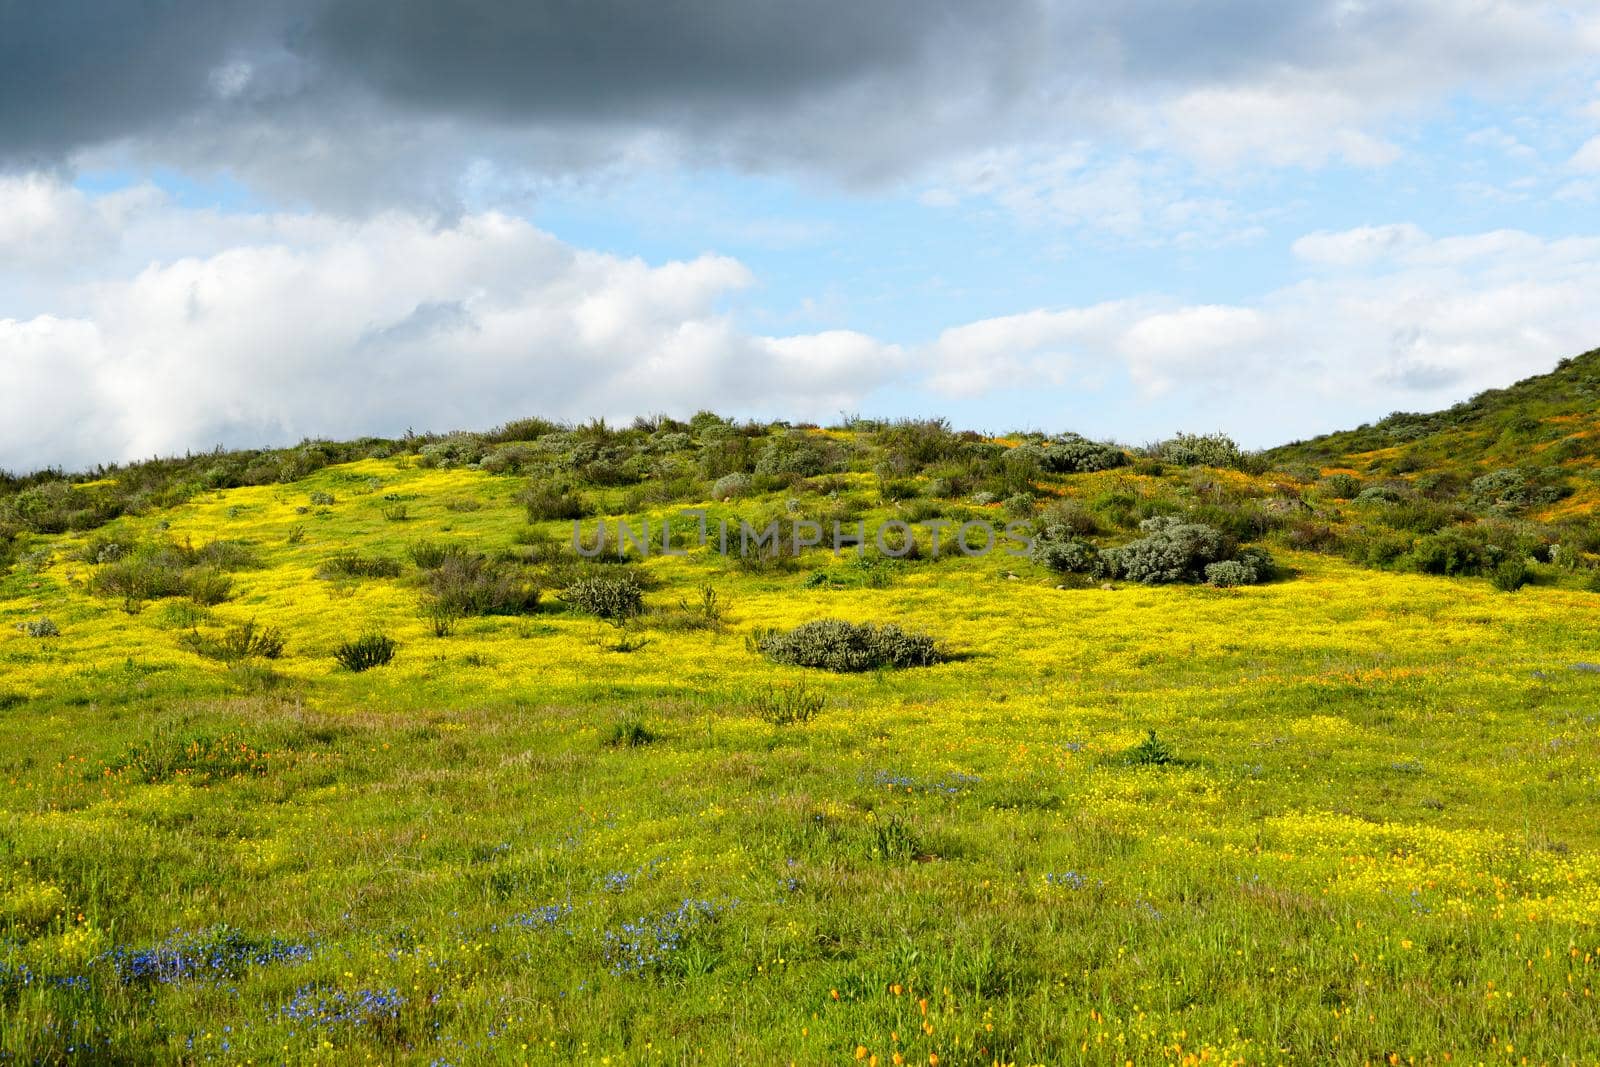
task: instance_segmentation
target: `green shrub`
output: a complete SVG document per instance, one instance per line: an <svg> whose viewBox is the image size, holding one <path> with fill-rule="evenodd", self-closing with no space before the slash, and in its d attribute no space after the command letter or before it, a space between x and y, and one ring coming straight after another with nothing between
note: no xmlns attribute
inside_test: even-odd
<svg viewBox="0 0 1600 1067"><path fill-rule="evenodd" d="M1140 501L1136 496L1126 492L1115 490L1108 490L1096 496L1090 503L1090 508L1095 514L1104 518L1112 527L1121 528L1136 526L1139 520L1136 511Z"/></svg>
<svg viewBox="0 0 1600 1067"><path fill-rule="evenodd" d="M1066 526L1057 524L1045 527L1034 539L1030 554L1034 561L1057 573L1098 575L1103 569L1099 551L1090 543L1075 536L1073 530Z"/></svg>
<svg viewBox="0 0 1600 1067"><path fill-rule="evenodd" d="M1385 504L1397 504L1405 500L1405 494L1397 487L1386 485L1374 485L1363 488L1354 498L1354 503L1362 505Z"/></svg>
<svg viewBox="0 0 1600 1067"><path fill-rule="evenodd" d="M1468 487L1469 501L1474 508L1495 514L1511 515L1532 507L1551 504L1571 495L1572 489L1560 482L1561 472L1558 468L1503 468L1474 479Z"/></svg>
<svg viewBox="0 0 1600 1067"><path fill-rule="evenodd" d="M1327 477L1323 482L1323 488L1327 495L1335 499L1352 499L1362 491L1362 484L1360 479L1347 473L1335 473Z"/></svg>
<svg viewBox="0 0 1600 1067"><path fill-rule="evenodd" d="M1050 473L1065 474L1093 472L1111 469L1127 465L1130 457L1121 449L1114 445L1092 441L1076 434L1069 433L1059 438L1022 446L1037 456L1040 469Z"/></svg>
<svg viewBox="0 0 1600 1067"><path fill-rule="evenodd" d="M130 601L141 601L182 595L184 591L184 575L181 569L165 566L146 558L125 558L104 566L95 573L90 581L90 590L99 595L120 597Z"/></svg>
<svg viewBox="0 0 1600 1067"><path fill-rule="evenodd" d="M1036 524L1038 528L1045 529L1054 526L1064 527L1074 536L1081 538L1091 537L1102 532L1101 526L1094 514L1075 499L1059 499L1051 502L1043 509Z"/></svg>
<svg viewBox="0 0 1600 1067"><path fill-rule="evenodd" d="M826 705L826 696L809 690L804 680L795 684L781 687L771 686L750 698L751 710L764 722L777 727L809 723L821 713Z"/></svg>
<svg viewBox="0 0 1600 1067"><path fill-rule="evenodd" d="M1526 584L1530 577L1528 565L1524 559L1515 557L1503 561L1494 568L1490 575L1491 584L1498 590L1509 592L1516 591Z"/></svg>
<svg viewBox="0 0 1600 1067"><path fill-rule="evenodd" d="M898 419L876 430L873 442L902 463L907 470L915 471L932 464L952 459L960 454L963 443L961 435L953 432L947 420L941 419Z"/></svg>
<svg viewBox="0 0 1600 1067"><path fill-rule="evenodd" d="M454 631L455 625L462 618L461 613L451 606L432 597L423 597L419 603L419 611L435 637L442 638L449 637Z"/></svg>
<svg viewBox="0 0 1600 1067"><path fill-rule="evenodd" d="M1129 766L1166 766L1176 762L1176 754L1170 745L1158 738L1155 729L1149 729L1145 739L1125 752L1122 760Z"/></svg>
<svg viewBox="0 0 1600 1067"><path fill-rule="evenodd" d="M1237 560L1226 560L1206 565L1205 576L1207 584L1221 588L1226 588L1254 584L1258 581L1256 573L1251 567Z"/></svg>
<svg viewBox="0 0 1600 1067"><path fill-rule="evenodd" d="M61 632L56 623L48 617L27 620L17 625L17 629L29 637L46 639L59 637Z"/></svg>
<svg viewBox="0 0 1600 1067"><path fill-rule="evenodd" d="M1483 544L1455 530L1447 530L1419 539L1412 550L1412 561L1414 568L1422 573L1451 576L1479 574L1483 570L1486 560L1485 548Z"/></svg>
<svg viewBox="0 0 1600 1067"><path fill-rule="evenodd" d="M1016 493L1006 498L1001 505L1007 515L1016 518L1025 519L1032 516L1036 508L1036 502L1034 496L1030 493ZM973 501L977 502L976 496ZM978 494L981 496L989 494Z"/></svg>
<svg viewBox="0 0 1600 1067"><path fill-rule="evenodd" d="M691 602L688 598L680 597L678 606L684 615L697 621L707 627L715 627L720 625L727 610L728 598L714 586L708 583L699 587L695 600Z"/></svg>
<svg viewBox="0 0 1600 1067"><path fill-rule="evenodd" d="M716 479L711 488L710 495L713 500L722 501L739 498L749 495L753 488L753 481L750 475L744 472L733 472Z"/></svg>
<svg viewBox="0 0 1600 1067"><path fill-rule="evenodd" d="M1339 532L1326 522L1307 519L1302 519L1291 523L1285 532L1284 539L1290 547L1305 551L1328 552L1337 550L1343 545L1344 541Z"/></svg>
<svg viewBox="0 0 1600 1067"><path fill-rule="evenodd" d="M1222 433L1202 434L1181 433L1158 444L1154 449L1156 456L1163 461L1179 466L1205 466L1219 468L1239 467L1244 455L1234 441Z"/></svg>
<svg viewBox="0 0 1600 1067"><path fill-rule="evenodd" d="M1388 506L1381 520L1386 524L1397 529L1423 534L1433 533L1470 516L1453 507L1424 499L1412 499Z"/></svg>
<svg viewBox="0 0 1600 1067"><path fill-rule="evenodd" d="M528 520L534 522L581 519L590 514L589 504L581 495L563 486L536 481L531 483L515 496L515 500L525 508Z"/></svg>
<svg viewBox="0 0 1600 1067"><path fill-rule="evenodd" d="M515 615L532 613L537 610L541 597L540 591L523 580L514 567L492 561L482 554L446 553L439 566L425 572L424 579L430 605L430 614L434 608L460 616Z"/></svg>
<svg viewBox="0 0 1600 1067"><path fill-rule="evenodd" d="M658 739L657 735L650 730L640 717L630 714L624 714L615 720L602 739L603 744L609 747L636 747L649 744Z"/></svg>
<svg viewBox="0 0 1600 1067"><path fill-rule="evenodd" d="M391 663L398 647L390 637L378 632L370 632L354 640L341 643L334 651L333 656L339 665L352 672L358 673Z"/></svg>
<svg viewBox="0 0 1600 1067"><path fill-rule="evenodd" d="M561 599L576 609L610 621L619 621L636 615L643 609L643 590L632 577L587 577L570 584L562 591Z"/></svg>
<svg viewBox="0 0 1600 1067"><path fill-rule="evenodd" d="M398 560L379 556L366 556L354 551L348 551L324 561L316 570L315 577L320 579L341 578L387 578L398 577L402 572L402 565Z"/></svg>
<svg viewBox="0 0 1600 1067"><path fill-rule="evenodd" d="M439 567L451 556L464 554L465 550L459 546L425 539L420 539L410 543L407 548L407 555L416 567L422 570L431 570Z"/></svg>
<svg viewBox="0 0 1600 1067"><path fill-rule="evenodd" d="M102 565L119 561L131 553L137 545L125 538L98 534L89 538L81 547L71 554L71 558L84 563L95 565Z"/></svg>
<svg viewBox="0 0 1600 1067"><path fill-rule="evenodd" d="M756 461L755 473L759 475L810 477L822 474L830 468L830 457L822 444L803 431L789 430L767 441Z"/></svg>
<svg viewBox="0 0 1600 1067"><path fill-rule="evenodd" d="M1145 520L1140 525L1147 536L1101 554L1113 576L1146 584L1160 584L1176 582L1197 582L1203 579L1206 566L1229 557L1231 547L1222 533L1205 524L1189 523L1163 516Z"/></svg>
<svg viewBox="0 0 1600 1067"><path fill-rule="evenodd" d="M89 588L98 595L122 597L129 609L144 601L187 595L199 605L210 606L228 600L232 591L232 582L221 572L258 566L259 562L252 549L237 542L216 541L197 549L190 545L170 542L142 545L99 569L91 579Z"/></svg>
<svg viewBox="0 0 1600 1067"><path fill-rule="evenodd" d="M214 569L204 568L189 572L185 577L185 585L189 598L197 605L209 607L228 601L232 594L232 581L230 577Z"/></svg>
<svg viewBox="0 0 1600 1067"><path fill-rule="evenodd" d="M845 672L933 665L945 658L934 639L926 634L906 631L895 625L854 624L840 620L824 619L806 623L788 631L759 631L752 640L755 649L773 661L784 664Z"/></svg>
<svg viewBox="0 0 1600 1067"><path fill-rule="evenodd" d="M1207 565L1205 575L1207 583L1219 587L1228 587L1263 583L1271 580L1276 570L1275 563L1267 549L1252 546L1239 551L1234 558Z"/></svg>
<svg viewBox="0 0 1600 1067"><path fill-rule="evenodd" d="M1342 542L1342 553L1351 561L1375 567L1387 567L1410 555L1415 540L1407 535L1392 533L1385 530L1368 528L1354 531Z"/></svg>
<svg viewBox="0 0 1600 1067"><path fill-rule="evenodd" d="M407 506L401 502L382 507L381 513L387 521L396 522L408 521L409 515Z"/></svg>
<svg viewBox="0 0 1600 1067"><path fill-rule="evenodd" d="M314 491L309 494L308 500L312 506L331 506L337 502L333 494L323 491Z"/></svg>
<svg viewBox="0 0 1600 1067"><path fill-rule="evenodd" d="M226 662L233 662L253 658L276 659L282 656L286 646L286 639L280 628L269 626L259 627L254 619L230 628L217 638L203 635L197 630L192 630L180 639L180 643L189 650L205 657Z"/></svg>

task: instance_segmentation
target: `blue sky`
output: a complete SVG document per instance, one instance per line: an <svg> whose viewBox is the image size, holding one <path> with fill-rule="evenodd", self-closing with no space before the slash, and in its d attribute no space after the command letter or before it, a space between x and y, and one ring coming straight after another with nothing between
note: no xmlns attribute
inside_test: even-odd
<svg viewBox="0 0 1600 1067"><path fill-rule="evenodd" d="M0 323L0 468L70 465L201 448L491 424L533 412L571 418L714 409L748 417L944 414L962 426L1080 431L1139 444L1177 430L1225 430L1253 447L1453 402L1600 344L1600 55L1600 7L1530 2L1133 3L1114 10L1067 0L966 4L665 6L648 21L630 7L478 3L481 19L463 26L446 4L397 8L350 0L131 9L76 0L49 22L14 12L0 51ZM574 61L568 37L593 49Z"/></svg>

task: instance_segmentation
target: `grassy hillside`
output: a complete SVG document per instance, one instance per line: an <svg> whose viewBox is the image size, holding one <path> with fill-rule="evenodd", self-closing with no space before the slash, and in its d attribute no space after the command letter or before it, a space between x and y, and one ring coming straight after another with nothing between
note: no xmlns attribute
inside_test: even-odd
<svg viewBox="0 0 1600 1067"><path fill-rule="evenodd" d="M1343 474L1396 492L1403 498L1454 511L1454 522L1518 519L1552 543L1561 540L1586 553L1596 550L1593 533L1600 487L1600 349L1564 361L1551 373L1527 379L1505 389L1488 391L1444 411L1430 414L1397 413L1375 424L1277 448L1264 456L1272 464L1287 470L1315 469L1319 474Z"/></svg>
<svg viewBox="0 0 1600 1067"><path fill-rule="evenodd" d="M1555 371L1526 379L1504 389L1490 390L1446 410L1431 414L1396 413L1378 423L1280 447L1268 453L1273 461L1284 464L1309 463L1404 475L1430 469L1486 470L1523 465L1535 457L1542 463L1586 470L1600 452L1600 349L1561 361Z"/></svg>
<svg viewBox="0 0 1600 1067"><path fill-rule="evenodd" d="M498 433L198 459L86 481L20 484L9 498L15 562L0 584L0 1057L27 1061L1057 1063L1554 1061L1586 1055L1600 1021L1592 990L1600 960L1596 597L1564 563L1533 562L1537 585L1509 595L1481 579L1376 572L1291 547L1298 524L1323 521L1350 535L1354 507L1212 441L1177 441L1159 457L1123 456L1075 439L991 441L928 423L792 430L701 419L620 430L527 425ZM666 520L685 507L767 521L1024 520L1052 552L934 557L927 528L914 560L813 548L744 558L697 546L683 556L579 558L567 515ZM938 643L936 664L845 673L779 663L771 634L824 618L899 626ZM1270 544L1277 563L1264 585L1149 584L1150 518L1218 531L1213 557ZM355 672L334 657L366 634L395 643L388 663ZM676 518L675 544L692 540L694 520Z"/></svg>

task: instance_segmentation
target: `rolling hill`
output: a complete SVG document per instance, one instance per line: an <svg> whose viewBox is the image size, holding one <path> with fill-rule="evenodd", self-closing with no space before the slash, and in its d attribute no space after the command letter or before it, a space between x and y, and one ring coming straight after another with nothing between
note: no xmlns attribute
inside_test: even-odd
<svg viewBox="0 0 1600 1067"><path fill-rule="evenodd" d="M1594 355L1460 408L1249 456L1220 436L1182 436L1140 452L1067 434L988 437L929 420L814 427L695 418L571 426L531 420L492 431L212 454L8 482L0 507L9 555L0 582L0 1060L26 1062L883 1063L1556 1062L1600 1032L1600 832L1594 821L1600 647L1594 633L1592 474L1581 450L1592 413L1579 405ZM951 548L987 529L999 536L992 552ZM734 549L745 530L778 535L749 553ZM834 551L833 524L862 534Z"/></svg>

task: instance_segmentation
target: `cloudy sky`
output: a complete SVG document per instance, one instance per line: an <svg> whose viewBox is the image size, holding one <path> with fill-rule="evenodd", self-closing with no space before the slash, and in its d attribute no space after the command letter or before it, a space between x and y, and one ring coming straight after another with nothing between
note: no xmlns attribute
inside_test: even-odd
<svg viewBox="0 0 1600 1067"><path fill-rule="evenodd" d="M1067 429L1139 443L1179 429L1223 429L1259 447L1408 410L1438 408L1600 343L1600 0L808 0L50 0L0 0L0 469L71 466L212 447L487 426L522 415L617 418L709 408L746 417L943 414L966 427Z"/></svg>

